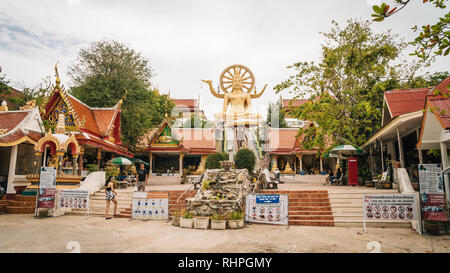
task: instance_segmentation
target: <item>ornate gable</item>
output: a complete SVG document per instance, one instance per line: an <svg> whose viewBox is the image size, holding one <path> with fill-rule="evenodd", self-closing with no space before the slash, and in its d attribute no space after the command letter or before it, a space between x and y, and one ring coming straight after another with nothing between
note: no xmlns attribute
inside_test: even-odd
<svg viewBox="0 0 450 273"><path fill-rule="evenodd" d="M167 120L164 120L157 132L153 135L150 146L165 147L178 147L180 146L180 142L174 134L174 132L170 124Z"/></svg>

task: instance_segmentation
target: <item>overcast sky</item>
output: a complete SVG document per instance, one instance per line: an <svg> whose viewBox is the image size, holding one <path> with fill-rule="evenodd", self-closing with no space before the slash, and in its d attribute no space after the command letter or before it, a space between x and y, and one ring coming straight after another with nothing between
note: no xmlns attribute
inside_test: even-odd
<svg viewBox="0 0 450 273"><path fill-rule="evenodd" d="M370 19L372 5L378 0L291 0L220 1L216 0L144 1L44 0L12 1L0 0L0 66L16 88L21 83L33 87L47 76L54 76L54 65L58 60L61 80L66 87L71 86L66 72L67 67L76 56L80 48L85 48L90 42L104 39L116 39L143 53L157 74L152 81L163 93L171 92L173 98L201 98L201 104L209 119L221 108L222 101L211 95L206 84L202 84L201 79L210 79L217 87L219 75L225 67L237 63L247 66L254 73L258 90L268 83L268 88L263 96L253 102L254 111L265 115L268 102L279 98L271 88L291 75L285 67L295 62L318 60L323 39L319 32L329 32L333 18L342 25L350 18ZM383 22L374 24L375 32L391 29L409 42L417 35L411 30L411 26L433 23L446 12L435 8L430 4L422 4L422 0L413 0L405 9ZM448 71L449 57L441 57L428 69L432 71Z"/></svg>

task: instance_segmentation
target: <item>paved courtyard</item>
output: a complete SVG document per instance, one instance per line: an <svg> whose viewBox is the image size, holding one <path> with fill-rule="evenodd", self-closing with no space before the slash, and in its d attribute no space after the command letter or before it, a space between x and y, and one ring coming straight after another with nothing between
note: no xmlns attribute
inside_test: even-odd
<svg viewBox="0 0 450 273"><path fill-rule="evenodd" d="M173 226L165 221L145 221L116 218L108 221L101 217L63 216L54 218L34 219L32 215L0 215L0 252L65 253L70 252L79 245L80 252L223 252L302 252L327 253L344 252L349 253L377 251L391 253L424 252L429 253L441 252L450 253L450 236L421 236L411 229L401 228L368 228L368 232L364 233L360 227L343 227L277 226L252 224L241 230L226 230L222 231L212 230L183 229Z"/></svg>

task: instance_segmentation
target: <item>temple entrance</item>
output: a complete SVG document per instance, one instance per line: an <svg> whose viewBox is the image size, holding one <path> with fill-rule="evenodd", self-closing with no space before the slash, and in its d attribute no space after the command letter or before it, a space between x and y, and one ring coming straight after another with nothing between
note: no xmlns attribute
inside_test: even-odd
<svg viewBox="0 0 450 273"><path fill-rule="evenodd" d="M166 175L179 174L179 154L155 154L154 152L153 156L152 173L156 175Z"/></svg>
<svg viewBox="0 0 450 273"><path fill-rule="evenodd" d="M183 164L183 168L186 168L190 170L197 170L198 167L201 162L201 156L199 155L187 155L184 157Z"/></svg>

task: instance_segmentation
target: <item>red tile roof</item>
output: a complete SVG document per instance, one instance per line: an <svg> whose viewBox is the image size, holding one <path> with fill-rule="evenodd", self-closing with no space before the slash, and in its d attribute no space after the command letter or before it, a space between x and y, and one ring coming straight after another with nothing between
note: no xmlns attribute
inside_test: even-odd
<svg viewBox="0 0 450 273"><path fill-rule="evenodd" d="M110 127L113 117L114 119L115 110L113 109L94 109L96 110L92 110L92 111L94 115L97 126L101 135L103 135L107 134L108 130Z"/></svg>
<svg viewBox="0 0 450 273"><path fill-rule="evenodd" d="M290 152L294 150L294 145L295 147L298 131L298 129L285 129L273 128L269 128L269 153L272 152Z"/></svg>
<svg viewBox="0 0 450 273"><path fill-rule="evenodd" d="M439 97L437 98L430 98L430 102L431 106L435 109L432 109L433 113L437 116L440 121L445 129L450 129L450 98L447 98Z"/></svg>
<svg viewBox="0 0 450 273"><path fill-rule="evenodd" d="M396 116L409 113L418 111L424 109L426 100L426 96L432 92L427 88L418 88L416 89L400 89L387 91L384 93L387 105L389 107L392 118Z"/></svg>
<svg viewBox="0 0 450 273"><path fill-rule="evenodd" d="M283 108L290 107L298 107L309 101L306 99L283 99L282 102L282 106Z"/></svg>
<svg viewBox="0 0 450 273"><path fill-rule="evenodd" d="M430 95L426 97L430 103L431 109L436 116L439 120L444 128L445 129L450 129L450 99L448 96L447 98L441 95ZM450 76L444 80L438 85L436 86L435 90L439 90L443 94L449 94Z"/></svg>
<svg viewBox="0 0 450 273"><path fill-rule="evenodd" d="M197 108L199 107L199 103L197 99L172 99L173 102L177 108L188 108L192 109Z"/></svg>
<svg viewBox="0 0 450 273"><path fill-rule="evenodd" d="M27 117L29 112L25 111L2 111L4 112L0 112L0 130L2 129L6 129L9 131L13 130L16 127L23 121L25 117Z"/></svg>
<svg viewBox="0 0 450 273"><path fill-rule="evenodd" d="M195 150L209 150L215 152L216 147L215 146L215 135L213 129L200 129L178 128L173 128L174 131L180 139L183 138L183 146L188 149L192 152Z"/></svg>
<svg viewBox="0 0 450 273"><path fill-rule="evenodd" d="M0 134L0 143L6 144L15 142L27 136L34 141L38 141L41 137L41 133L28 130L25 130L26 134L18 127L23 120L32 112L30 111L26 111L20 110L22 111L8 111L0 112L0 129L8 129L4 134Z"/></svg>
<svg viewBox="0 0 450 273"><path fill-rule="evenodd" d="M448 93L450 92L448 86L449 88L450 82L450 77L448 77L439 84L434 88L440 91L444 94Z"/></svg>

